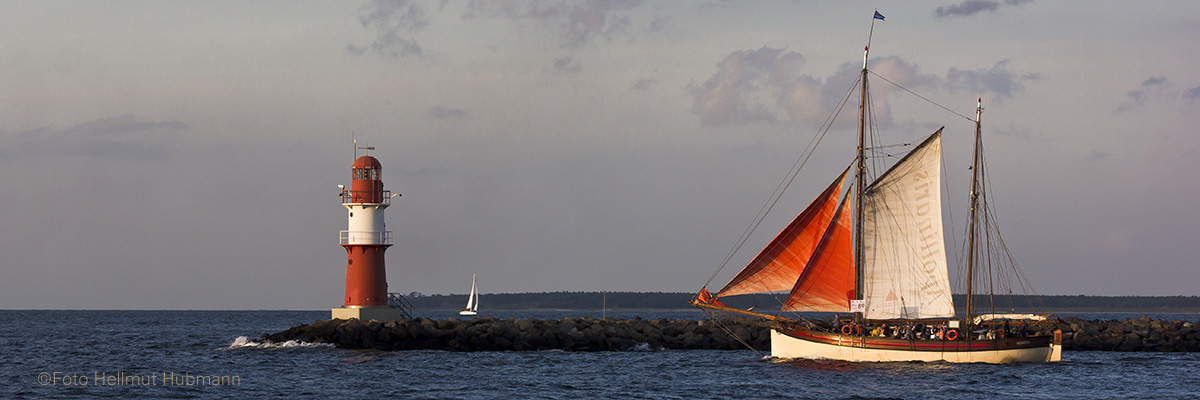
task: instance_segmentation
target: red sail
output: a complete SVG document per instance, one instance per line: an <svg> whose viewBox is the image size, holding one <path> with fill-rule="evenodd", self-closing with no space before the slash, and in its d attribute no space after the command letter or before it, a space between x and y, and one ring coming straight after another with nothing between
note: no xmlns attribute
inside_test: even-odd
<svg viewBox="0 0 1200 400"><path fill-rule="evenodd" d="M851 208L847 205L850 196L846 196L838 207L838 211L828 230L824 234L811 259L796 282L782 308L783 311L805 311L844 312L849 311L849 300L854 298L854 284L855 267L853 257L851 226Z"/></svg>
<svg viewBox="0 0 1200 400"><path fill-rule="evenodd" d="M705 286L698 294L697 297L697 301L707 304L711 304L724 307L729 307L721 302L711 295Z"/></svg>
<svg viewBox="0 0 1200 400"><path fill-rule="evenodd" d="M735 277L717 293L717 297L744 294L787 290L793 288L833 218L846 172L844 172L803 211Z"/></svg>

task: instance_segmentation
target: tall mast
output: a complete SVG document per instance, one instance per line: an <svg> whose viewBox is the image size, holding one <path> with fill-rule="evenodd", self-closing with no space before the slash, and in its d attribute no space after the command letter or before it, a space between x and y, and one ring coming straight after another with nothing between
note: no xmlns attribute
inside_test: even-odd
<svg viewBox="0 0 1200 400"><path fill-rule="evenodd" d="M865 122L865 109L867 94L867 59L869 51L869 44L864 49L863 67L861 73L860 105L859 109L860 113L858 132L855 207L854 256L855 268L855 290L854 294L855 300L864 300L864 293L863 275L861 266L863 255L863 212L862 201L865 180L864 167L865 163L864 150ZM855 314L855 320L860 320L863 314L859 312Z"/></svg>
<svg viewBox="0 0 1200 400"><path fill-rule="evenodd" d="M967 297L966 304L966 320L971 322L974 298L973 283L976 258L975 248L976 244L976 213L979 188L978 181L980 170L982 100L979 98L977 105L975 125L975 137L972 172L972 182L970 196L970 211L968 231L967 283L966 292Z"/></svg>

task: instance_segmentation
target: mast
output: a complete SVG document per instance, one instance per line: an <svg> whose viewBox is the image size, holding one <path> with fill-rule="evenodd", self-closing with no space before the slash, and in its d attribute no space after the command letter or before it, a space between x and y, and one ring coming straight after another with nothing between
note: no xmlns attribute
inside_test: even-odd
<svg viewBox="0 0 1200 400"><path fill-rule="evenodd" d="M982 103L981 97L977 104L975 126L975 137L972 172L972 182L970 196L970 210L968 232L967 282L966 293L967 297L966 304L966 320L969 325L972 318L974 297L973 284L976 256L975 248L976 244L976 214L978 195L978 183L980 164L981 123Z"/></svg>
<svg viewBox="0 0 1200 400"><path fill-rule="evenodd" d="M862 224L863 216L862 198L864 191L865 176L864 171L865 160L864 154L865 118L865 109L867 93L867 61L869 50L869 44L864 49L863 67L861 73L860 105L859 109L860 113L858 132L857 161L855 205L854 257L855 267L855 285L854 300L863 300L863 275L861 265L863 253L863 228ZM856 320L861 320L863 313L857 311L854 315Z"/></svg>

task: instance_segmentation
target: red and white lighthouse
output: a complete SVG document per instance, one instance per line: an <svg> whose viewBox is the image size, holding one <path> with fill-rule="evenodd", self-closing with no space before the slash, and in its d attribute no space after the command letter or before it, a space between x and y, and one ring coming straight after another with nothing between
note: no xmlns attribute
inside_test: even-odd
<svg viewBox="0 0 1200 400"><path fill-rule="evenodd" d="M394 298L389 302L384 253L391 244L391 231L386 230L384 212L389 206L392 198L399 195L383 189L381 177L381 165L377 159L368 154L374 147L365 147L367 154L356 158L352 166L352 182L348 191L342 184L340 198L348 213L348 229L340 231L340 243L347 253L345 294L342 307L332 309L332 318L371 320L391 320L410 316L399 295L390 295Z"/></svg>

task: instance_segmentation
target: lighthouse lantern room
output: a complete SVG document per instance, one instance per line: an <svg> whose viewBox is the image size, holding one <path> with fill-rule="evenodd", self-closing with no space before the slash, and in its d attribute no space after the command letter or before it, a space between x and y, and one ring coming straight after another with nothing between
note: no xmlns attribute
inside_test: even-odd
<svg viewBox="0 0 1200 400"><path fill-rule="evenodd" d="M391 244L391 232L386 229L384 211L389 207L392 198L399 195L383 189L381 177L381 165L377 159L368 154L373 147L359 147L355 144L355 160L351 168L352 180L350 188L340 185L342 205L347 209L348 229L340 232L340 243L347 253L345 293L342 307L332 308L332 319L389 320L411 317L410 308L399 293L388 293L384 253ZM358 149L366 149L366 155L357 158Z"/></svg>

